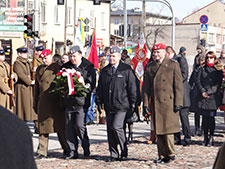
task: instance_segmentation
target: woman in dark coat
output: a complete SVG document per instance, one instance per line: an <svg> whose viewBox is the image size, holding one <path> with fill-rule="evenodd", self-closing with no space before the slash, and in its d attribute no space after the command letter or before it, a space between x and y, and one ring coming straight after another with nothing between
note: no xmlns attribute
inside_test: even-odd
<svg viewBox="0 0 225 169"><path fill-rule="evenodd" d="M209 51L206 55L204 67L200 68L200 69L197 76L197 85L201 93L199 97L197 105L200 110L203 117L204 140L203 144L206 146L210 145L209 146L213 145L213 138L215 127L215 117L217 108L219 107L221 103L220 90L223 74L222 75L222 70L218 70L216 65L218 62L215 53L211 51ZM208 135L209 130L210 131L210 135L208 137Z"/></svg>
<svg viewBox="0 0 225 169"><path fill-rule="evenodd" d="M198 57L199 61L196 61L199 63L193 71L189 80L189 84L191 88L190 92L191 104L189 108L190 113L191 112L194 112L195 115L194 116L195 131L195 135L200 136L202 135L202 127L200 127L200 113L197 107L197 99L199 98L199 94L201 94L197 86L196 81L199 70L204 66L205 62L205 56Z"/></svg>

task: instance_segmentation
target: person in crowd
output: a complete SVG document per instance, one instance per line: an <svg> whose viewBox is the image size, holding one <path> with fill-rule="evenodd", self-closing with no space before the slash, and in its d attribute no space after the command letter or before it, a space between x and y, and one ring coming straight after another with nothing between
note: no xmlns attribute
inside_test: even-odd
<svg viewBox="0 0 225 169"><path fill-rule="evenodd" d="M158 159L153 161L156 163L167 163L171 161L175 160L174 134L180 131L179 117L179 113L177 113L181 110L183 103L183 87L181 71L180 72L179 64L175 61L166 57L166 46L160 43L154 45L152 49L153 51L153 60L145 70L143 85L143 110L144 114L149 114L149 98L151 101L151 111L153 118L154 129L157 136Z"/></svg>
<svg viewBox="0 0 225 169"><path fill-rule="evenodd" d="M84 156L87 157L90 155L90 147L89 138L87 133L87 129L85 123L85 116L90 106L91 93L94 89L96 85L96 74L94 69L94 65L89 61L86 58L82 57L82 53L80 47L78 46L74 46L69 50L70 56L70 61L66 63L61 67L65 68L72 69L72 68L80 72L83 77L86 84L89 83L90 85L90 89L87 94L87 97L77 97L79 96L65 98L64 104L65 108L66 116L66 138L69 145L70 149L71 150L66 159L74 159L78 158L78 136L81 140L82 144L81 144L84 151Z"/></svg>
<svg viewBox="0 0 225 169"><path fill-rule="evenodd" d="M218 61L214 52L210 51L206 54L205 63L205 65L201 68L199 70L196 83L201 93L200 97L198 99L198 107L200 110L203 117L203 118L204 139L203 144L206 146L212 146L214 141L213 138L215 127L215 118L217 109L220 105L222 100L222 95L220 95L220 89L222 82L222 80L223 76L221 67L217 66Z"/></svg>
<svg viewBox="0 0 225 169"><path fill-rule="evenodd" d="M39 143L37 153L35 158L42 158L47 157L48 144L49 134L56 131L61 145L64 151L64 155L67 155L70 151L69 146L66 141L65 134L65 114L64 112L58 103L60 102L60 98L57 94L49 93L51 86L52 82L55 78L56 73L60 70L61 66L57 62L53 62L52 50L46 49L39 55L42 58L43 64L38 67L36 72L35 79L34 102L34 109L38 116L38 123Z"/></svg>
<svg viewBox="0 0 225 169"><path fill-rule="evenodd" d="M0 160L1 168L6 169L37 169L35 161L33 155L33 146L31 133L27 125L23 121L6 109L1 106L0 107L0 135L5 137L1 137L0 146L0 150L1 148L0 155Z"/></svg>
<svg viewBox="0 0 225 169"><path fill-rule="evenodd" d="M62 66L63 65L61 56L59 54L55 54L54 56L53 54L53 62L57 62L58 65Z"/></svg>
<svg viewBox="0 0 225 169"><path fill-rule="evenodd" d="M62 59L62 64L64 64L68 62L69 60L69 56L67 54L63 54L62 58L61 61Z"/></svg>
<svg viewBox="0 0 225 169"><path fill-rule="evenodd" d="M176 57L176 53L174 49L170 46L167 46L166 49L166 57L169 59L175 59Z"/></svg>
<svg viewBox="0 0 225 169"><path fill-rule="evenodd" d="M121 60L125 63L129 65L131 65L131 60L129 56L128 55L128 51L125 49L124 49L121 54Z"/></svg>
<svg viewBox="0 0 225 169"><path fill-rule="evenodd" d="M220 54L219 61L218 59L219 63L223 66L223 85L225 82L225 50L222 50ZM223 104L220 108L221 111L224 111L224 115L225 113L225 94L223 94L223 100L222 104ZM224 88L224 86L222 90L225 92ZM224 123L225 121L225 114L224 116Z"/></svg>
<svg viewBox="0 0 225 169"><path fill-rule="evenodd" d="M17 49L17 51L18 57L14 63L13 68L18 77L18 81L15 85L15 102L16 106L14 108L14 113L21 119L25 121L33 120L37 120L37 116L34 112L33 107L33 93L32 88L36 81L31 79L32 71L32 64L28 59L28 51L26 47L21 47Z"/></svg>
<svg viewBox="0 0 225 169"><path fill-rule="evenodd" d="M213 169L221 169L225 168L225 162L224 158L225 154L225 143L223 143L217 154L216 158L213 165Z"/></svg>
<svg viewBox="0 0 225 169"><path fill-rule="evenodd" d="M109 62L110 52L110 47L106 47L105 46L104 51L101 55L100 53L99 60L99 62L100 64L102 59L107 59Z"/></svg>
<svg viewBox="0 0 225 169"><path fill-rule="evenodd" d="M199 60L200 61L196 61L199 63L198 67L196 67L195 71L194 69L190 77L189 81L190 89L191 87L190 93L191 103L189 109L190 112L194 112L194 116L195 132L195 136L202 136L203 125L200 126L200 112L197 106L197 101L201 94L198 88L196 83L197 79L197 75L199 71L199 69L203 67L205 63L205 57L202 56L198 58Z"/></svg>
<svg viewBox="0 0 225 169"><path fill-rule="evenodd" d="M100 110L97 106L100 117L99 120L99 124L106 124L105 117L105 112L104 107L100 107ZM97 75L97 82L98 82L101 70L109 64L109 61L106 59L102 59L100 65L100 70Z"/></svg>
<svg viewBox="0 0 225 169"><path fill-rule="evenodd" d="M191 133L189 121L188 114L189 114L190 100L190 87L188 81L188 74L189 70L188 65L186 58L186 49L185 47L181 47L179 51L179 54L174 57L174 58L179 64L183 80L183 106L181 110L179 111L181 123L182 125L182 129L184 136L184 146L189 146L191 141ZM175 144L181 144L181 137L180 132L175 134Z"/></svg>
<svg viewBox="0 0 225 169"><path fill-rule="evenodd" d="M14 83L15 82L17 81L17 75L14 73L13 72L10 77L10 66L6 61L5 63L5 52L3 48L0 48L0 105L9 110L12 111L12 107L10 107L10 95L13 95L13 91L10 88L9 84L9 80L12 79Z"/></svg>
<svg viewBox="0 0 225 169"><path fill-rule="evenodd" d="M130 108L132 113L134 112L135 106L137 99L137 89L135 75L133 71L130 66L122 62L121 61L121 56L119 47L115 46L110 49L110 64L101 70L100 76L97 89L96 102L99 108L103 105L106 112L107 124L107 129L108 141L109 145L110 157L108 161L113 161L124 160L128 155L127 143L126 141L124 127L126 114ZM121 150L121 154L119 154L118 147L119 143Z"/></svg>
<svg viewBox="0 0 225 169"><path fill-rule="evenodd" d="M42 44L38 45L35 49L35 53L36 67L37 67L43 64L43 63L39 56L42 52L44 50L45 50L44 46Z"/></svg>
<svg viewBox="0 0 225 169"><path fill-rule="evenodd" d="M196 49L197 50L197 54L194 59L193 70L197 69L195 68L199 66L199 62L197 61L199 61L199 57L205 57L205 49L202 45L198 45Z"/></svg>

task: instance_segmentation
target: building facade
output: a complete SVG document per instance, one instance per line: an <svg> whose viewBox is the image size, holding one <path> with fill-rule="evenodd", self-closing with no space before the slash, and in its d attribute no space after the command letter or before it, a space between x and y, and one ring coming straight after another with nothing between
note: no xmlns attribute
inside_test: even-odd
<svg viewBox="0 0 225 169"><path fill-rule="evenodd" d="M96 27L96 35L97 39L101 39L103 45L109 46L110 38L110 27L109 23L110 13L110 2L102 2L101 5L93 5L93 0L67 0L67 8L63 5L57 5L57 0L54 1L50 0L38 0L38 17L39 43L43 43L45 47L53 50L53 53L64 54L64 39L74 42L77 24L79 17L86 21L82 23L85 29L83 32L84 41L83 44L88 41L95 27ZM5 11L2 15L0 12L0 39L6 41L4 40L12 39L12 44L14 57L16 57L16 53L15 49L23 45L28 45L29 48L34 48L34 43L33 38L28 39L24 40L24 35L23 31L27 28L24 25L24 20L23 16L26 14L33 13L34 11L34 0L20 0L10 1L14 3L4 0L0 3L1 11ZM66 50L67 52L70 46L66 46ZM11 20L11 22L6 22L6 20ZM6 15L11 12L10 16ZM12 18L16 15L16 19ZM30 50L30 54L32 54L32 50Z"/></svg>

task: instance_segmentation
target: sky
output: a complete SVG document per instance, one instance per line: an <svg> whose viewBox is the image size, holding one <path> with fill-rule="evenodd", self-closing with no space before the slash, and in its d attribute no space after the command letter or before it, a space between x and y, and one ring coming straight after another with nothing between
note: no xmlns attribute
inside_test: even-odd
<svg viewBox="0 0 225 169"><path fill-rule="evenodd" d="M171 5L173 9L175 17L181 19L190 14L195 10L203 7L210 3L214 2L214 0L167 0ZM164 14L162 15L167 15L171 16L171 13L168 7L167 7L161 3L157 2L147 2L146 5L146 12L154 11L153 12L153 13ZM127 8L130 9L136 7L142 7L141 2L132 2L128 0L127 1Z"/></svg>

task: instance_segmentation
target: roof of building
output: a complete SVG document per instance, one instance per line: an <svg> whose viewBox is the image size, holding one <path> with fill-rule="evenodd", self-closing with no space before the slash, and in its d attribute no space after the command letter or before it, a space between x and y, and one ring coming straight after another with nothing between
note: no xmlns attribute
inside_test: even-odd
<svg viewBox="0 0 225 169"><path fill-rule="evenodd" d="M127 12L127 16L140 16L142 15L142 11L137 10L133 9L128 9ZM148 12L146 12L146 16L150 16L155 17L166 19L172 19L172 17L170 16L166 16L152 13ZM122 16L124 15L124 11L122 10L111 10L111 16Z"/></svg>
<svg viewBox="0 0 225 169"><path fill-rule="evenodd" d="M210 6L219 0L216 0L214 1L199 9L195 11L183 18L183 20L196 13L200 11L205 8L209 7ZM218 1L221 2L223 4L220 0Z"/></svg>

